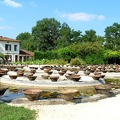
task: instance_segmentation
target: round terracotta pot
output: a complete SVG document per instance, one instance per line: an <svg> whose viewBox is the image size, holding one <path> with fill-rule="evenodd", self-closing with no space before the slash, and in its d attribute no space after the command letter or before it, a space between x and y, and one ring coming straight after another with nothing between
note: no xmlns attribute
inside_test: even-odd
<svg viewBox="0 0 120 120"><path fill-rule="evenodd" d="M81 79L80 75L74 74L70 76L70 79L76 82L79 81L80 77Z"/></svg>
<svg viewBox="0 0 120 120"><path fill-rule="evenodd" d="M32 89L27 89L23 90L24 95L31 101L37 100L40 96L42 94L43 90L36 89L30 88Z"/></svg>
<svg viewBox="0 0 120 120"><path fill-rule="evenodd" d="M17 74L19 77L23 76L24 72L18 71Z"/></svg>
<svg viewBox="0 0 120 120"><path fill-rule="evenodd" d="M7 86L0 86L0 95L3 95L8 88Z"/></svg>
<svg viewBox="0 0 120 120"><path fill-rule="evenodd" d="M34 81L37 77L38 76L27 76L27 77L30 81Z"/></svg>
<svg viewBox="0 0 120 120"><path fill-rule="evenodd" d="M62 71L57 72L60 74L58 75L64 75L66 73Z"/></svg>
<svg viewBox="0 0 120 120"><path fill-rule="evenodd" d="M5 73L0 72L0 76L1 78L4 74Z"/></svg>
<svg viewBox="0 0 120 120"><path fill-rule="evenodd" d="M44 74L40 76L44 79L48 79L49 77L49 75L44 75Z"/></svg>
<svg viewBox="0 0 120 120"><path fill-rule="evenodd" d="M95 88L97 92L97 93L102 94L109 94L109 93L111 89L111 85L96 85Z"/></svg>
<svg viewBox="0 0 120 120"><path fill-rule="evenodd" d="M98 79L102 76L100 75L94 75L91 77L95 80L100 80Z"/></svg>
<svg viewBox="0 0 120 120"><path fill-rule="evenodd" d="M60 96L60 98L61 98L67 101L72 101L74 97L78 91L79 90L73 89L65 89L58 91L58 92Z"/></svg>
<svg viewBox="0 0 120 120"><path fill-rule="evenodd" d="M15 80L18 76L19 75L15 75L9 74L10 79Z"/></svg>
<svg viewBox="0 0 120 120"><path fill-rule="evenodd" d="M50 77L51 81L56 82L58 80L59 76L50 76L49 79Z"/></svg>

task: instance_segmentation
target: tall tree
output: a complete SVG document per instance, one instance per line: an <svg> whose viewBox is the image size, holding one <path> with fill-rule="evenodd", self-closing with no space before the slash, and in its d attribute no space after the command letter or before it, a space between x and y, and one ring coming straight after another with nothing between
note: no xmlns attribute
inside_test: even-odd
<svg viewBox="0 0 120 120"><path fill-rule="evenodd" d="M57 45L58 48L67 46L68 45L71 43L71 39L72 35L71 33L71 29L68 25L68 24L64 22L61 26L59 40L58 38Z"/></svg>
<svg viewBox="0 0 120 120"><path fill-rule="evenodd" d="M28 50L33 51L32 46L32 38L30 33L28 32L23 32L25 33L20 33L16 38L16 40L20 40L21 42L20 43L20 47L21 49L25 49Z"/></svg>
<svg viewBox="0 0 120 120"><path fill-rule="evenodd" d="M116 50L120 49L120 24L116 23L113 24L113 25L106 28L105 31L105 48L109 49Z"/></svg>
<svg viewBox="0 0 120 120"><path fill-rule="evenodd" d="M82 37L83 44L85 42L95 42L97 39L96 31L91 29L92 30L89 30L85 31L85 33Z"/></svg>
<svg viewBox="0 0 120 120"><path fill-rule="evenodd" d="M56 41L59 37L60 22L59 22L53 18L47 19L49 18L45 18L42 20L37 21L36 26L35 25L32 29L32 33L33 39L34 49L41 51L45 51L54 49L55 47L56 49Z"/></svg>

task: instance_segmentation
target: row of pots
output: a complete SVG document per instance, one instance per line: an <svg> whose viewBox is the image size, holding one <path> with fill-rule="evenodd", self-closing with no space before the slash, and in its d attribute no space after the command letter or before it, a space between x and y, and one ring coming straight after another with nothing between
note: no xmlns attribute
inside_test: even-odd
<svg viewBox="0 0 120 120"><path fill-rule="evenodd" d="M59 93L59 97L67 101L73 101L73 99L77 93L78 93L80 92L76 89L71 89L63 88L57 91L58 95ZM35 89L36 88L32 89L34 88L30 89L23 90L23 92L27 98L31 101L36 100L38 100L41 95L44 91L43 90ZM111 89L111 86L106 84L107 85L98 85L94 86L95 89L97 94L104 94L108 95Z"/></svg>

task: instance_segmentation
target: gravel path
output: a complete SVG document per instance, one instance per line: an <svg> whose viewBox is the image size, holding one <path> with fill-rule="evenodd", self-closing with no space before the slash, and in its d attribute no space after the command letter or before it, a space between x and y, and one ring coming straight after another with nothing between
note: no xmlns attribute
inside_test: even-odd
<svg viewBox="0 0 120 120"><path fill-rule="evenodd" d="M36 120L120 120L120 111L119 113L120 105L120 94L115 97L105 99L97 101L97 102L88 103L84 103L74 104L73 103L65 105L32 105L26 106L28 105L24 106L31 109L35 109L37 111L38 115Z"/></svg>

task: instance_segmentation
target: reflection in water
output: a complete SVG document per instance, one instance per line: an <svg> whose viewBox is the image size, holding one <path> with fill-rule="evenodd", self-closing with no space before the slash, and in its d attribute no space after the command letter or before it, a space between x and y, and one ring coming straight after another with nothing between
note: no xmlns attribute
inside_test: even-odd
<svg viewBox="0 0 120 120"><path fill-rule="evenodd" d="M3 94L5 95L0 96L0 100L4 101L5 102L9 102L14 99L22 97L24 97L24 95L22 91L23 90L16 91L18 92L12 92L8 90L10 89L6 90L7 91Z"/></svg>

